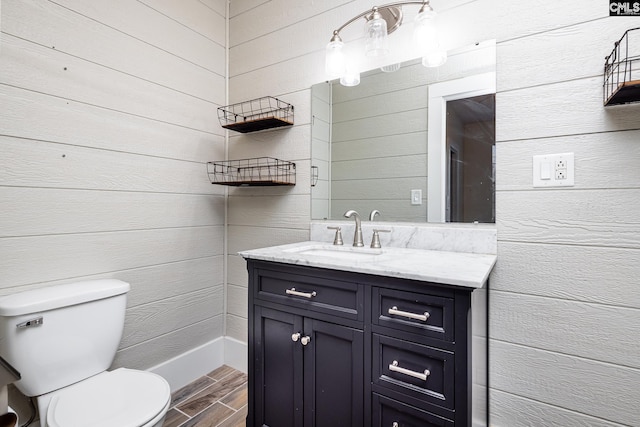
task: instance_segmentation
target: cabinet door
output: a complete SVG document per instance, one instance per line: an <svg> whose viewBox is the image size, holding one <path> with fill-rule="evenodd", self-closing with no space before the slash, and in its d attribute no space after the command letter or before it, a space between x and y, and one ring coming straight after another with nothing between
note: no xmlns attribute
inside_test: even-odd
<svg viewBox="0 0 640 427"><path fill-rule="evenodd" d="M248 425L274 427L288 427L301 426L303 421L303 360L302 355L303 347L298 340L293 342L292 335L303 331L302 317L258 306L255 306L254 330L255 360L254 368L255 394L253 424Z"/></svg>
<svg viewBox="0 0 640 427"><path fill-rule="evenodd" d="M304 328L305 333L311 337L311 341L304 349L305 404L304 427L356 427L363 426L364 404L364 350L363 331L343 326L306 318Z"/></svg>

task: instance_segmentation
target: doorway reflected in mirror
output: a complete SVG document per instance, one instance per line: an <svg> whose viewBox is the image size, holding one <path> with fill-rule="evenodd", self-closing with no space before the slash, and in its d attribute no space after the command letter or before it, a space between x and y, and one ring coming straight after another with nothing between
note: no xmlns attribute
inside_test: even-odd
<svg viewBox="0 0 640 427"><path fill-rule="evenodd" d="M466 222L495 223L495 94L488 94L479 96L448 101L446 109L446 150L447 154L446 211L446 222Z"/></svg>

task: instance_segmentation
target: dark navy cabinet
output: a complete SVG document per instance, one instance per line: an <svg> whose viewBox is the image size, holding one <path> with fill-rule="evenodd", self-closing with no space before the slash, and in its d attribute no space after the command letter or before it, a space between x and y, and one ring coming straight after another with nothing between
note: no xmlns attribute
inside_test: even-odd
<svg viewBox="0 0 640 427"><path fill-rule="evenodd" d="M249 281L249 405L247 421L249 427L345 427L374 426L379 427L471 426L471 334L470 329L471 289L372 275L248 259Z"/></svg>

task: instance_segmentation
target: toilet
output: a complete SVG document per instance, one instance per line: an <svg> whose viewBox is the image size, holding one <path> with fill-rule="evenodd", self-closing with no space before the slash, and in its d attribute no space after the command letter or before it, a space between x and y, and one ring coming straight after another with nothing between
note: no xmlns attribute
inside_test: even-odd
<svg viewBox="0 0 640 427"><path fill-rule="evenodd" d="M123 334L126 304L126 295L130 288L128 283L113 279L103 279L46 287L0 297L0 355L21 373L21 379L13 384L25 395L36 398L41 427L161 427L170 404L171 396L169 384L160 376L149 372L123 368L107 371L113 360Z"/></svg>

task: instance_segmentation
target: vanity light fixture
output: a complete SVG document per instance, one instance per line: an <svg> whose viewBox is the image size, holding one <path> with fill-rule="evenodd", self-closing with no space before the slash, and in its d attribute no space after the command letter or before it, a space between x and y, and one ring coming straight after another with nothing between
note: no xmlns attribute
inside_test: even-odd
<svg viewBox="0 0 640 427"><path fill-rule="evenodd" d="M343 49L344 43L340 36L340 32L352 23L362 18L366 19L365 28L365 55L369 57L383 57L389 54L389 48L388 35L392 33L402 25L403 19L402 6L415 5L421 7L414 20L414 26L413 41L414 49L422 58L422 64L426 67L436 67L446 63L447 53L440 43L436 22L437 14L431 6L429 0L417 1L396 2L374 7L359 14L349 20L335 31L326 48L326 54L325 71L329 78L340 78L341 85L354 86L360 83L359 71L353 63L353 58L348 58ZM391 72L399 69L399 64L384 65L381 69L386 72Z"/></svg>

